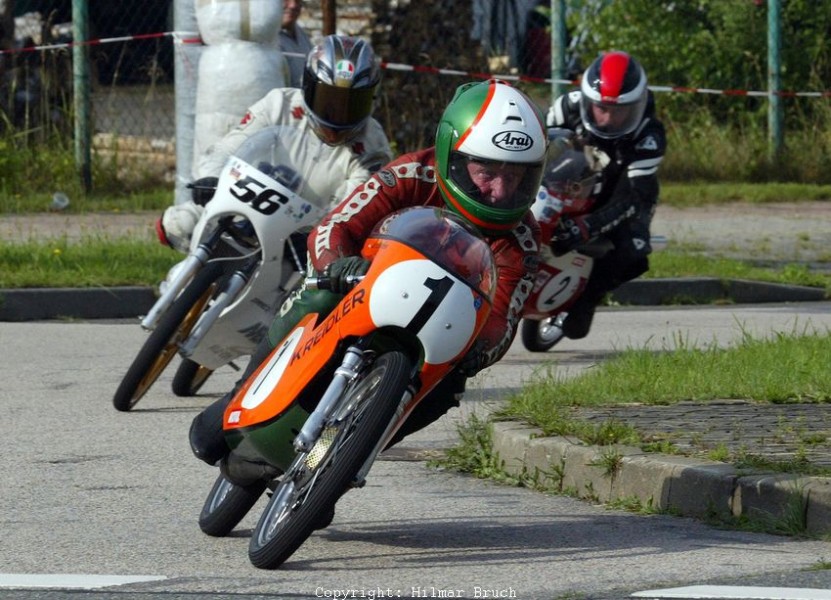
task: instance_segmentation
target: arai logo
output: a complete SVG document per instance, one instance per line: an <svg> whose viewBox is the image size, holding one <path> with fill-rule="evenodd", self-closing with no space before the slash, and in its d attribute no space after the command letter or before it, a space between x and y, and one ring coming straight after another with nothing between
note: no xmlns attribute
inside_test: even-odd
<svg viewBox="0 0 831 600"><path fill-rule="evenodd" d="M493 136L492 141L494 145L501 149L512 152L517 151L521 151L529 149L533 146L533 140L530 135L519 131L504 131Z"/></svg>

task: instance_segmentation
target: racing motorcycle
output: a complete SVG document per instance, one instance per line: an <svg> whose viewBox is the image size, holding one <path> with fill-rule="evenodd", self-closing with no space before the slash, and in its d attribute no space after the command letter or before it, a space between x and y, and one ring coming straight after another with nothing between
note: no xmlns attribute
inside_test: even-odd
<svg viewBox="0 0 831 600"><path fill-rule="evenodd" d="M160 295L140 324L151 332L121 381L113 397L113 406L120 411L131 411L178 353L183 358L173 380L173 392L181 396L193 395L216 369L251 354L266 333L275 313L289 292L301 282L305 273L305 232L322 218L327 197L316 195L311 173L304 171L302 165L315 164L300 154L317 152L316 144L323 144L312 135L304 144L290 144L291 137L303 134L295 128L276 126L261 131L249 138L227 162L219 178L215 194L207 205L194 230L187 258L173 267L160 287Z"/></svg>
<svg viewBox="0 0 831 600"><path fill-rule="evenodd" d="M520 338L524 347L531 352L546 352L556 345L564 336L562 325L568 314L568 309L581 296L596 261L614 248L613 243L603 235L589 240L569 252L556 257L549 246L554 231L561 218L589 213L600 184L600 171L603 165L591 160L591 149L576 149L570 147L556 154L556 158L547 164L542 186L531 209L541 228L543 243L539 270L531 293L524 306L523 319L520 325ZM649 241L654 251L666 247L666 237L654 234Z"/></svg>
<svg viewBox="0 0 831 600"><path fill-rule="evenodd" d="M198 522L203 532L213 536L227 536L268 488L273 492L250 538L249 559L256 568L275 569L285 562L315 530L329 524L336 501L350 488L362 486L373 462L420 400L452 370L474 341L490 313L496 282L495 264L488 244L461 219L440 208L415 207L396 212L379 223L364 245L362 255L372 261L366 276L356 277L354 286L328 314L314 313L304 316L245 382L224 411L224 436L236 459L269 465L281 475L243 486L233 483L220 474L205 502ZM306 279L307 286L328 289L326 277Z"/></svg>

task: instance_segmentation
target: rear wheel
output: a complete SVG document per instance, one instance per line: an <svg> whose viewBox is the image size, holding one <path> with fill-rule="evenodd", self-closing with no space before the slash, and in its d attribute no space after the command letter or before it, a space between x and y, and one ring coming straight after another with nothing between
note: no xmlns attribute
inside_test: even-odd
<svg viewBox="0 0 831 600"><path fill-rule="evenodd" d="M120 411L128 411L133 408L155 382L177 353L181 342L188 336L216 290L217 282L223 274L223 268L217 263L208 263L198 272L160 319L156 327L150 334L122 380L113 397L113 406Z"/></svg>
<svg viewBox="0 0 831 600"><path fill-rule="evenodd" d="M546 352L556 345L564 336L561 326L560 314L556 317L551 317L537 321L538 320L523 319L521 326L521 339L524 347L531 352Z"/></svg>
<svg viewBox="0 0 831 600"><path fill-rule="evenodd" d="M248 513L264 492L268 484L264 479L247 486L240 486L233 483L220 474L214 484L205 502L199 517L199 527L205 534L216 537L223 537L229 534Z"/></svg>
<svg viewBox="0 0 831 600"><path fill-rule="evenodd" d="M323 516L331 513L341 494L346 490L376 446L394 416L399 402L408 387L411 362L402 352L390 352L379 357L371 367L353 382L341 401L341 406L350 408L343 418L326 426L311 451L299 454L276 488L252 535L249 547L249 558L254 566L265 569L275 569L288 559L320 524Z"/></svg>
<svg viewBox="0 0 831 600"><path fill-rule="evenodd" d="M172 383L172 390L175 395L182 397L195 396L214 371L190 359L183 358L174 376Z"/></svg>

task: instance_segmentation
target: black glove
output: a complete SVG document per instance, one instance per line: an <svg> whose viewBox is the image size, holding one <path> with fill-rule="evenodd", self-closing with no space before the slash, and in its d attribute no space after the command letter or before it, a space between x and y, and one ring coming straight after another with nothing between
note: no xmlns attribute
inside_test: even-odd
<svg viewBox="0 0 831 600"><path fill-rule="evenodd" d="M576 217L568 217L561 220L554 229L551 240L551 247L552 251L556 256L560 256L570 251L591 238L590 226L586 216L578 216Z"/></svg>
<svg viewBox="0 0 831 600"><path fill-rule="evenodd" d="M187 185L191 190L193 202L200 206L204 206L214 197L218 183L218 177L203 177Z"/></svg>
<svg viewBox="0 0 831 600"><path fill-rule="evenodd" d="M469 349L457 365L457 370L466 377L472 377L488 365L488 359L487 355L484 351L484 342L478 339Z"/></svg>
<svg viewBox="0 0 831 600"><path fill-rule="evenodd" d="M347 292L354 286L354 282L352 283L347 282L347 277L363 275L367 272L371 263L367 260L359 256L350 256L337 259L328 265L326 269L326 273L330 280L329 285L329 289L333 292L343 294Z"/></svg>

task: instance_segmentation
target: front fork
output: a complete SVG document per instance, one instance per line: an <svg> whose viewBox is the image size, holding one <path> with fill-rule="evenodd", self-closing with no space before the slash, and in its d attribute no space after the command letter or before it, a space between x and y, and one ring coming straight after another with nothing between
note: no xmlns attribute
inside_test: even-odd
<svg viewBox="0 0 831 600"><path fill-rule="evenodd" d="M298 452L305 453L310 452L317 442L324 427L336 414L338 403L347 387L357 376L363 363L364 353L358 346L350 346L347 350L342 364L336 369L332 382L324 393L317 406L307 419L294 441L294 447ZM374 461L392 435L415 391L411 386L405 392L399 401L394 416L390 421L382 436L353 480L351 487L361 487Z"/></svg>
<svg viewBox="0 0 831 600"><path fill-rule="evenodd" d="M212 302L210 308L202 314L180 349L181 356L189 357L224 311L240 294L260 263L259 255L249 259L244 265L230 276L224 289Z"/></svg>
<svg viewBox="0 0 831 600"><path fill-rule="evenodd" d="M199 270L205 265L212 255L213 249L221 239L223 228L219 227L206 242L199 245L195 251L191 252L184 261L176 274L163 291L161 295L141 321L142 329L151 330L157 325L159 319L171 306L181 291Z"/></svg>

